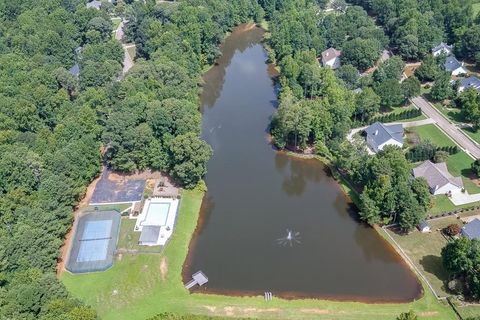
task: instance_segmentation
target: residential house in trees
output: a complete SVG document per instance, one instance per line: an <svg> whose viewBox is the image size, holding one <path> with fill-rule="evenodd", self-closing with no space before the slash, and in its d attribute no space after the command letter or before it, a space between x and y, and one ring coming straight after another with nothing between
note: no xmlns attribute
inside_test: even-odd
<svg viewBox="0 0 480 320"><path fill-rule="evenodd" d="M341 65L340 57L342 53L334 48L330 48L321 53L322 65L325 67L329 67L333 69L338 69Z"/></svg>
<svg viewBox="0 0 480 320"><path fill-rule="evenodd" d="M446 163L434 163L428 160L413 169L413 176L417 178L417 177L421 177L425 179L429 187L430 192L434 195L447 194L457 193L461 192L464 187L463 182L461 177L453 177L449 172Z"/></svg>
<svg viewBox="0 0 480 320"><path fill-rule="evenodd" d="M403 128L402 124L398 124L386 125L380 122L376 122L365 129L366 135L366 141L368 146L374 153L378 152L388 145L392 145L397 146L401 148L403 145Z"/></svg>
<svg viewBox="0 0 480 320"><path fill-rule="evenodd" d="M456 76L462 74L467 74L468 70L464 67L464 63L463 62L459 62L454 55L451 55L446 58L445 64L444 62L444 67L447 72L451 73L451 75Z"/></svg>
<svg viewBox="0 0 480 320"><path fill-rule="evenodd" d="M474 76L470 76L470 77L459 80L458 87L458 91L461 92L469 88L474 88L479 94L480 92L480 79Z"/></svg>
<svg viewBox="0 0 480 320"><path fill-rule="evenodd" d="M431 49L431 51L433 56L436 57L442 54L444 54L448 56L452 54L453 48L453 46L442 42L437 46Z"/></svg>

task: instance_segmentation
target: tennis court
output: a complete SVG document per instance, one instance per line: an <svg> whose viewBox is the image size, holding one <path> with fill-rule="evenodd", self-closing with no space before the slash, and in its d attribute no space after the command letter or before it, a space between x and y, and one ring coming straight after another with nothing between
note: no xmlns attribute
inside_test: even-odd
<svg viewBox="0 0 480 320"><path fill-rule="evenodd" d="M97 211L93 212L87 212L78 219L75 228L75 232L70 249L66 269L73 273L82 273L106 270L113 265L113 257L116 249L120 220L120 214L116 211Z"/></svg>

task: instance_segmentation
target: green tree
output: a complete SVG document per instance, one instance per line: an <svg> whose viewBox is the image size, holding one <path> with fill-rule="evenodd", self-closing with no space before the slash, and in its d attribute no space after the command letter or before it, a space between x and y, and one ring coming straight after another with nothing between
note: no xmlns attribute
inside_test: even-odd
<svg viewBox="0 0 480 320"><path fill-rule="evenodd" d="M429 55L425 56L425 57L420 66L420 67L415 70L415 75L419 80L423 82L428 81L433 81L436 77L441 71L439 64L436 58L429 54Z"/></svg>
<svg viewBox="0 0 480 320"><path fill-rule="evenodd" d="M172 155L172 166L171 172L175 178L179 180L186 188L194 188L206 173L206 165L212 154L212 149L207 143L200 139L192 132L175 137L170 144L170 151Z"/></svg>
<svg viewBox="0 0 480 320"><path fill-rule="evenodd" d="M396 80L392 79L389 79L377 85L376 84L375 89L376 93L380 96L381 100L381 105L387 107L394 107L402 105L405 101L405 96L404 91L400 83Z"/></svg>
<svg viewBox="0 0 480 320"><path fill-rule="evenodd" d="M413 76L406 79L406 80L402 82L401 87L402 87L405 98L408 99L420 95L421 90L421 86L420 81L415 77Z"/></svg>
<svg viewBox="0 0 480 320"><path fill-rule="evenodd" d="M418 318L414 311L410 310L409 312L406 312L399 315L396 319L399 320L417 320Z"/></svg>
<svg viewBox="0 0 480 320"><path fill-rule="evenodd" d="M362 122L368 121L379 111L380 107L381 99L375 92L372 88L366 86L356 97L356 105L354 113L354 119L358 119Z"/></svg>
<svg viewBox="0 0 480 320"><path fill-rule="evenodd" d="M452 97L453 95L453 89L450 83L450 74L446 72L441 72L437 74L435 78L435 82L430 93L430 95L434 100L439 101L447 99Z"/></svg>
<svg viewBox="0 0 480 320"><path fill-rule="evenodd" d="M366 39L356 38L345 43L342 53L342 59L343 63L352 65L357 68L361 71L364 71L373 65L379 57L382 50L381 45L379 41L375 39Z"/></svg>

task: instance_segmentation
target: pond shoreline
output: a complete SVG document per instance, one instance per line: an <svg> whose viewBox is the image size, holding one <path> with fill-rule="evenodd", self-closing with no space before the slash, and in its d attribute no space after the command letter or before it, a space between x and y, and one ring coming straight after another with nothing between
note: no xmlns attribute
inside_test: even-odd
<svg viewBox="0 0 480 320"><path fill-rule="evenodd" d="M383 252L378 253L384 259L395 261L398 269L402 269L404 274L408 279L409 285L415 283L418 289L414 290L410 295L394 294L387 294L383 295L379 292L375 291L375 286L365 292L365 294L354 292L359 290L354 288L353 294L348 294L348 286L340 290L323 289L321 284L310 286L309 289L302 287L306 281L309 281L309 276L305 277L293 287L285 286L282 282L278 283L278 287L268 291L272 291L275 296L288 300L299 299L314 299L336 301L343 301L373 303L407 303L418 299L423 296L424 291L417 277L389 243L384 243L384 239L376 232L370 231L362 231L362 233L370 233L366 239L375 240L376 244L370 250L374 250L378 245ZM267 145L269 148L274 149L274 153L275 157L279 156L286 161L291 161L301 170L320 170L326 173L314 173L312 174L329 177L322 183L328 185L332 193L345 198L339 203L344 203L349 207L348 211L351 216L349 219L354 219L348 225L352 228L351 224L357 225L359 223L364 226L352 227L354 228L367 229L363 223L359 221L358 213L355 204L358 204L357 199L349 194L349 187L347 184L333 167L328 159L324 159L314 154L305 154L287 151L276 150L269 137L268 128L266 130L266 139L261 141L263 146ZM237 51L236 46L237 41L240 41L242 48L248 48L252 47L256 40L248 39L253 36L250 33L246 38L252 43L245 43L241 35L246 31L252 31L258 35L254 29L265 31L261 28L257 28L255 24L247 24L242 27L234 29L228 39L227 45L223 44L221 49L223 53L211 69L202 77L204 85L202 90L207 92L207 106L203 103L202 110L207 113L214 106L215 102L220 96L220 92L224 89L226 73L226 67L233 63L231 60ZM182 267L182 278L185 283L190 279L192 273L201 270L207 273L216 268L202 267L203 263L199 263L198 257L202 255L202 260L207 259L210 254L205 252L205 247L204 240L200 245L200 241L208 225L211 221L211 210L217 201L212 199L214 195L219 196L219 192L214 192L205 194L196 227L189 244L187 256ZM205 287L192 290L196 293L218 294L232 296L257 296L263 292L258 289L259 285L252 282L253 286L247 285L241 285L235 289L226 289L231 285L219 282L211 285L207 284ZM274 65L263 62L267 65L267 69L268 79L275 84L275 79L278 75L277 71ZM359 273L371 274L362 282L366 289L370 286L365 283L373 275L371 271L364 271ZM348 250L359 250L349 247L349 241L346 237L343 245ZM266 108L259 115L261 120L265 116ZM226 122L220 122L219 128L223 125L228 126L228 121ZM224 205L222 210L229 210L229 204ZM208 127L209 129L213 125L215 130L218 124L212 123ZM264 47L264 41L262 40L258 44ZM220 80L220 88L214 86ZM250 60L244 62L249 68ZM272 100L271 103L275 107L277 102ZM269 176L264 176L260 179L270 179ZM300 219L300 224L305 224L305 220ZM255 278L255 274L249 274L248 278L252 277ZM214 94L213 98L209 96L211 90ZM254 137L255 142L258 146L258 139ZM277 99L278 92L275 92L275 99ZM230 246L234 246L239 244L231 243ZM206 117L204 112L203 120L204 122ZM253 61L258 64L258 59ZM219 182L217 178L217 190ZM310 246L316 242L310 242ZM306 252L304 248L300 252ZM261 165L259 169L264 170ZM264 266L271 264L271 261ZM268 158L271 156L264 154ZM313 163L318 163L318 165L313 165ZM243 257L241 253L238 257ZM240 49L241 52L246 49ZM244 259L250 259L248 256ZM319 219L318 215L315 220ZM321 275L318 280L322 279ZM259 64L256 68L260 68ZM257 250L265 250L257 248ZM235 272L233 268L231 272ZM248 125L247 122L243 125ZM312 159L317 160L312 162ZM303 161L308 161L303 164ZM319 178L322 180L326 178ZM311 267L306 269L308 271ZM384 276L387 274L386 270ZM247 139L246 137L241 139ZM307 207L311 205L307 204ZM292 290L288 289L295 288Z"/></svg>

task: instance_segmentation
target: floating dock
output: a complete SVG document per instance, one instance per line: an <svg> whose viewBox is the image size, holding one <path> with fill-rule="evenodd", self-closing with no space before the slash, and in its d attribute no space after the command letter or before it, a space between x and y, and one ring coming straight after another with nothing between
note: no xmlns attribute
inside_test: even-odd
<svg viewBox="0 0 480 320"><path fill-rule="evenodd" d="M192 275L192 280L188 282L185 286L186 289L190 289L194 286L198 284L200 286L208 282L208 277L201 271L199 271Z"/></svg>

